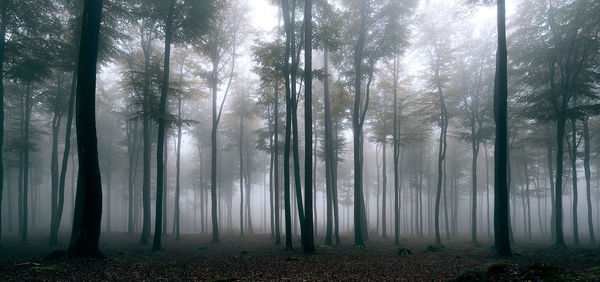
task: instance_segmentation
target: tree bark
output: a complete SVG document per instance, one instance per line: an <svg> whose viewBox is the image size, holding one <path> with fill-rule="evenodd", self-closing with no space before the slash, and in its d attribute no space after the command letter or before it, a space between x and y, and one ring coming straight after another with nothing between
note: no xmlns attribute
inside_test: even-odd
<svg viewBox="0 0 600 282"><path fill-rule="evenodd" d="M494 91L494 119L496 127L496 135L494 151L495 174L494 181L495 192L494 197L495 204L494 209L494 225L495 245L498 255L503 256L511 256L511 252L509 236L509 206L507 174L508 148L507 104L508 93L507 84L507 59L506 40L505 17L505 0L498 0L497 7L497 15L498 45L496 57L496 69Z"/></svg>
<svg viewBox="0 0 600 282"><path fill-rule="evenodd" d="M164 166L165 164L163 160L165 147L164 145L165 141L166 121L168 113L167 109L170 66L170 57L172 34L175 0L171 0L165 24L165 38L163 74L159 110L157 148L157 178L156 183L157 187L156 200L156 205L155 228L153 244L153 250L157 251L162 248L162 244L161 240L162 236L162 219L164 184Z"/></svg>
<svg viewBox="0 0 600 282"><path fill-rule="evenodd" d="M102 211L102 189L99 165L95 116L95 97L96 73L102 4L102 0L85 0L83 12L78 64L76 122L79 163L77 192L69 254L75 257L104 257L98 248Z"/></svg>
<svg viewBox="0 0 600 282"><path fill-rule="evenodd" d="M590 158L590 141L588 121L588 117L584 117L583 122L583 127L584 149L584 168L586 184L587 213L588 226L588 230L590 239L590 244L595 246L595 239L593 222L592 211L591 186L591 181Z"/></svg>

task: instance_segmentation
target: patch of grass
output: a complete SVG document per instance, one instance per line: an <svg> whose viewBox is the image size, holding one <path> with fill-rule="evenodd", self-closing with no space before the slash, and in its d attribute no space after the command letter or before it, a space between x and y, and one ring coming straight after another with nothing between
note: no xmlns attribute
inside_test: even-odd
<svg viewBox="0 0 600 282"><path fill-rule="evenodd" d="M354 245L353 248L359 249L364 251L368 251L367 250L366 246L362 245Z"/></svg>
<svg viewBox="0 0 600 282"><path fill-rule="evenodd" d="M494 262L496 263L489 264L487 267L485 272L488 278L493 277L501 277L509 272L510 272L511 265L505 262Z"/></svg>
<svg viewBox="0 0 600 282"><path fill-rule="evenodd" d="M594 267L593 267L586 269L586 271L593 272L600 272L600 266L596 266Z"/></svg>
<svg viewBox="0 0 600 282"><path fill-rule="evenodd" d="M476 281L485 280L486 276L486 274L482 271L471 269L466 269L461 271L458 275L453 281Z"/></svg>
<svg viewBox="0 0 600 282"><path fill-rule="evenodd" d="M565 281L574 279L574 273L570 272L559 266L543 263L536 262L529 265L528 267L529 271L528 272L528 278L535 280L558 281L564 280Z"/></svg>
<svg viewBox="0 0 600 282"><path fill-rule="evenodd" d="M243 251L239 251L241 252L237 254L234 258L239 259L247 259L251 256L247 253L249 252L244 250Z"/></svg>
<svg viewBox="0 0 600 282"><path fill-rule="evenodd" d="M34 266L30 269L36 270L40 270L44 271L47 270L49 271L58 270L58 267L55 265L40 266L42 265L38 266Z"/></svg>
<svg viewBox="0 0 600 282"><path fill-rule="evenodd" d="M170 268L165 270L168 272L180 272L182 271L177 268Z"/></svg>
<svg viewBox="0 0 600 282"><path fill-rule="evenodd" d="M413 253L413 251L411 249L405 248L400 248L398 251L398 255L405 256L414 254Z"/></svg>
<svg viewBox="0 0 600 282"><path fill-rule="evenodd" d="M321 249L330 249L333 247L329 245L319 245L318 248Z"/></svg>
<svg viewBox="0 0 600 282"><path fill-rule="evenodd" d="M204 250L208 248L205 246L199 246L198 249L200 250Z"/></svg>
<svg viewBox="0 0 600 282"><path fill-rule="evenodd" d="M214 282L229 281L236 281L239 279L233 278L216 278L218 279L209 280L210 282Z"/></svg>
<svg viewBox="0 0 600 282"><path fill-rule="evenodd" d="M128 251L124 250L117 250L116 253L120 255L129 255L130 253Z"/></svg>
<svg viewBox="0 0 600 282"><path fill-rule="evenodd" d="M434 244L436 245L431 245L427 246L426 251L431 252L435 252L440 251L446 248L445 247L445 246L441 244Z"/></svg>
<svg viewBox="0 0 600 282"><path fill-rule="evenodd" d="M300 257L296 256L290 256L285 260L290 261L300 261Z"/></svg>

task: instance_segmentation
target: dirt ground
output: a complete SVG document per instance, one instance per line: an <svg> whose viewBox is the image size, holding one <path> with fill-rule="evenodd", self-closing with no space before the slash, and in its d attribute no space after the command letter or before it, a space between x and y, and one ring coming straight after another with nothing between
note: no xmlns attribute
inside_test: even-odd
<svg viewBox="0 0 600 282"><path fill-rule="evenodd" d="M546 244L516 244L513 249L515 255L509 259L500 259L496 257L489 241L483 242L478 246L468 243L468 239L453 241L445 241L443 246L433 245L433 239L402 239L400 246L393 245L393 239L371 239L364 248L353 247L351 236L343 236L341 245L333 246L318 245L316 254L306 255L301 252L297 241L296 251L285 251L282 246L276 246L268 235L248 235L244 238L231 234L222 234L220 243L210 243L210 235L183 235L179 242L171 235L164 240L164 250L160 252L151 251L151 245L138 244L139 236L122 233L103 233L101 237L101 249L107 259L74 260L61 257L48 259L47 255L57 249L65 249L67 234L62 234L63 244L59 246L48 246L45 234L35 234L29 244L20 244L15 236L4 238L0 250L0 281L37 281L74 280L78 281L101 280L115 281L164 280L184 281L196 280L223 281L246 280L444 280L567 280L600 281L600 248L596 246L559 248ZM315 241L322 244L324 238L318 237Z"/></svg>

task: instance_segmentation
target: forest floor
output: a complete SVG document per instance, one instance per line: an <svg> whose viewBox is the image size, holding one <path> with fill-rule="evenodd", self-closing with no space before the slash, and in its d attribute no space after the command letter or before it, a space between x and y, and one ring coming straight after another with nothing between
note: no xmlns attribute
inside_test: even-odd
<svg viewBox="0 0 600 282"><path fill-rule="evenodd" d="M469 239L445 241L443 246L432 245L433 239L402 239L400 246L393 246L393 238L369 240L365 248L353 247L351 235L343 236L341 244L336 246L317 245L316 254L306 255L299 250L299 244L295 240L298 250L286 252L282 246L276 246L268 235L248 235L241 239L239 235L223 234L220 243L210 243L210 235L182 235L180 242L170 235L164 239L163 251L153 252L150 245L138 244L139 236L122 233L102 233L100 247L107 259L72 260L63 257L53 258L46 257L55 250L66 247L67 234L62 234L63 246L49 246L43 234L34 234L30 243L22 244L13 236L4 237L0 251L0 281L91 280L125 280L129 281L150 280L210 280L214 281L255 280L475 280L572 280L600 281L600 247L580 247L556 248L548 244L516 244L513 249L514 255L511 259L500 259L496 257L489 240L477 246L467 243ZM319 236L315 242L323 243L323 238Z"/></svg>

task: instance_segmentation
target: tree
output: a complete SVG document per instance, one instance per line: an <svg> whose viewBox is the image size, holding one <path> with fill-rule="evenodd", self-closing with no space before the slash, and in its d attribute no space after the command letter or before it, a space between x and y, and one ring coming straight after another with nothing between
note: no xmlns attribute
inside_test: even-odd
<svg viewBox="0 0 600 282"><path fill-rule="evenodd" d="M312 63L312 0L306 0L304 5L305 51L305 66L304 70L305 90L305 173L305 206L304 243L304 252L311 253L315 252L313 226L313 200L312 187L313 183L312 178L312 146Z"/></svg>
<svg viewBox="0 0 600 282"><path fill-rule="evenodd" d="M217 196L217 137L218 125L221 117L223 106L226 100L234 73L235 69L235 60L240 37L241 20L237 1L227 2L219 3L220 15L215 19L214 26L207 34L206 37L198 47L203 54L209 58L212 69L209 78L210 87L212 92L212 111L211 150L211 190L212 242L219 242L219 234ZM224 78L228 79L221 103L217 112L217 95L221 84ZM223 76L220 72L224 65L230 65L228 78Z"/></svg>
<svg viewBox="0 0 600 282"><path fill-rule="evenodd" d="M509 236L509 206L507 174L508 148L507 107L508 92L507 79L507 61L506 38L505 15L505 0L498 0L497 5L497 16L498 44L496 56L496 70L494 86L494 119L496 127L496 136L494 150L494 212L494 227L495 245L498 255L503 256L511 256L511 252Z"/></svg>
<svg viewBox="0 0 600 282"><path fill-rule="evenodd" d="M95 101L96 67L98 52L98 41L100 30L100 23L102 11L102 0L85 0L83 12L78 63L77 96L76 119L79 167L76 204L71 239L69 247L69 255L77 257L104 257L98 248L102 210L102 189L98 157L95 118Z"/></svg>

